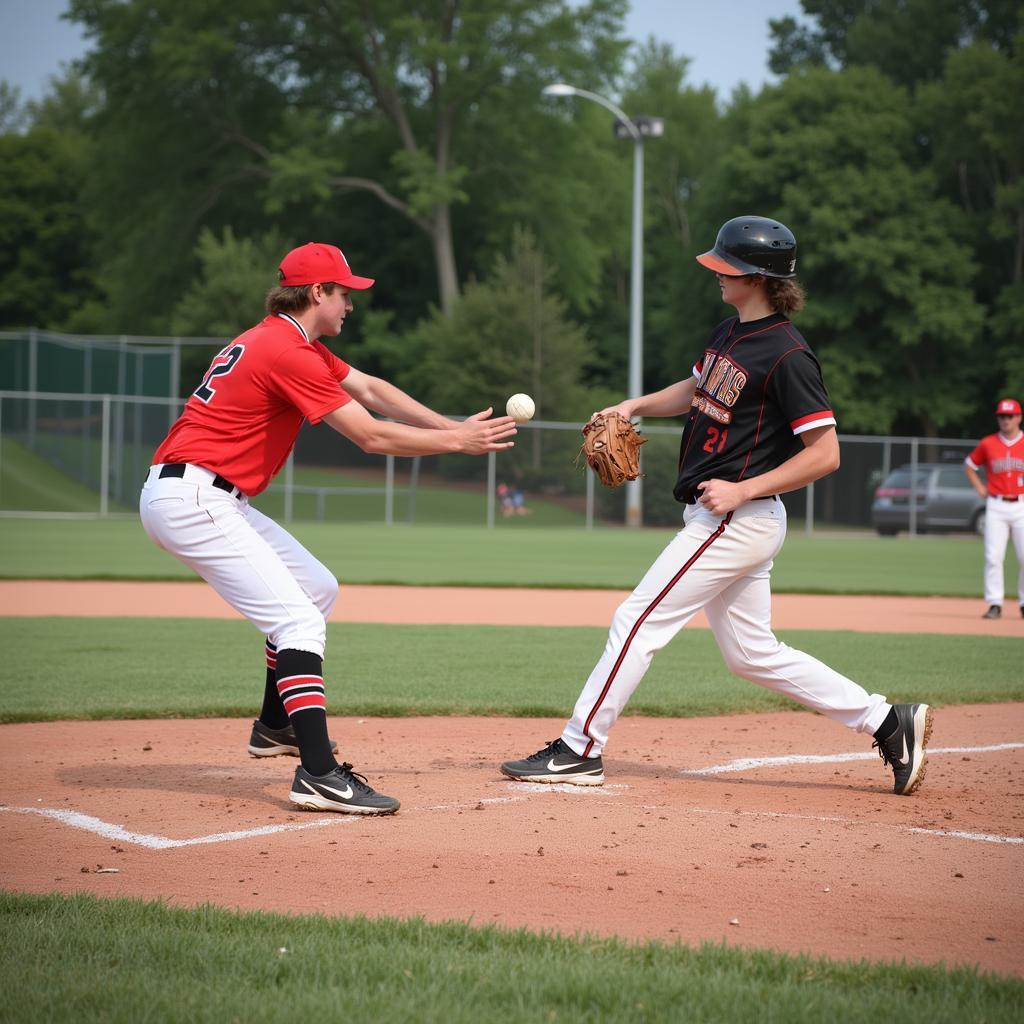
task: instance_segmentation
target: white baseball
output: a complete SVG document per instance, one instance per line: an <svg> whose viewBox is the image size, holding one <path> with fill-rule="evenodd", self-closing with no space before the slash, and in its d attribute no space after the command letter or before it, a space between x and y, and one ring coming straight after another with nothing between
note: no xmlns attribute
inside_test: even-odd
<svg viewBox="0 0 1024 1024"><path fill-rule="evenodd" d="M531 397L522 393L518 393L511 396L506 403L506 413L518 423L522 423L531 420L535 413L535 403Z"/></svg>

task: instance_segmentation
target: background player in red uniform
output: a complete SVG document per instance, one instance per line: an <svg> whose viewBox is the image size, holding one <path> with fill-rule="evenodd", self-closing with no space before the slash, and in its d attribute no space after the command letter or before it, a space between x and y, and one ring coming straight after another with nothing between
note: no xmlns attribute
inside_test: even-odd
<svg viewBox="0 0 1024 1024"><path fill-rule="evenodd" d="M266 636L267 672L263 708L253 727L248 750L257 757L296 752L302 760L295 773L289 800L305 808L367 814L393 813L400 801L375 792L348 762L338 765L327 732L322 662L328 619L337 597L338 583L333 574L284 529L249 504L249 497L261 493L288 458L303 420L325 422L368 452L408 456L454 452L481 454L511 447L516 425L510 417L490 418L490 408L461 422L446 419L382 379L362 373L333 355L317 338L337 335L352 308L351 291L369 289L374 280L354 275L341 251L335 246L311 242L288 253L279 267L279 284L267 294L268 317L220 351L156 454L139 501L142 524L153 541L193 569ZM372 417L368 409L401 422L385 422Z"/></svg>
<svg viewBox="0 0 1024 1024"><path fill-rule="evenodd" d="M704 610L729 669L739 675L783 694L857 731L872 733L885 763L893 767L896 794L910 794L924 777L925 749L931 730L931 710L927 704L891 704L808 655L779 642L771 630L770 570L786 536L786 510L778 494L800 488L835 470L840 463L835 421L816 358L789 318L803 306L803 292L795 282L796 242L791 232L777 221L751 216L731 219L720 229L714 248L696 259L716 273L724 301L739 313L717 325L691 376L668 387L607 409L629 417L690 415L682 439L676 498L684 504L684 525L615 614L603 656L590 675L561 737L528 758L503 764L503 774L519 780L594 785L603 781L602 751L609 731L654 657L700 609Z"/></svg>
<svg viewBox="0 0 1024 1024"><path fill-rule="evenodd" d="M993 619L1001 617L1004 597L1004 562L1008 539L1012 535L1018 563L1018 599L1022 616L1024 616L1024 434L1021 430L1021 405L1015 399L1002 399L995 409L999 431L983 438L965 461L965 472L978 494L986 499L984 596L988 606L983 618ZM987 482L981 482L978 470L984 468Z"/></svg>

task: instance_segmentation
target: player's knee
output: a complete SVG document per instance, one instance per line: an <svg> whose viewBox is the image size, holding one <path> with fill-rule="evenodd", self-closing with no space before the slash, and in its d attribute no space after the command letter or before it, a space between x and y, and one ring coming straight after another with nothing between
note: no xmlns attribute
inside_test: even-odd
<svg viewBox="0 0 1024 1024"><path fill-rule="evenodd" d="M325 567L321 566L322 571L317 576L314 588L314 602L326 621L329 617L337 600L339 588L339 580Z"/></svg>

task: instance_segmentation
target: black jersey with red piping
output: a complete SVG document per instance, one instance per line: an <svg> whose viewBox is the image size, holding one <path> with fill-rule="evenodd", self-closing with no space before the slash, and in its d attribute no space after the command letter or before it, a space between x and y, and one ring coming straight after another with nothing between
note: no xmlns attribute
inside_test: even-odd
<svg viewBox="0 0 1024 1024"><path fill-rule="evenodd" d="M702 356L692 368L697 384L689 419L682 436L678 480L673 492L678 501L692 503L698 498L697 484L712 478L736 482L774 470L803 447L798 435L808 430L836 423L817 359L804 339L783 314L776 314L742 323L734 316L717 325Z"/></svg>

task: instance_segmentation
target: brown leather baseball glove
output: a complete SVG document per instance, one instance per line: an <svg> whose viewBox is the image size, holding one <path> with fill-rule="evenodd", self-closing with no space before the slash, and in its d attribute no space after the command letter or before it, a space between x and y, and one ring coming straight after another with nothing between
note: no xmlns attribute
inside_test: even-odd
<svg viewBox="0 0 1024 1024"><path fill-rule="evenodd" d="M583 427L584 440L577 458L582 454L605 486L614 488L639 477L639 449L648 439L640 435L629 420L617 413L598 415Z"/></svg>

